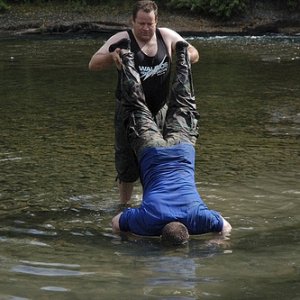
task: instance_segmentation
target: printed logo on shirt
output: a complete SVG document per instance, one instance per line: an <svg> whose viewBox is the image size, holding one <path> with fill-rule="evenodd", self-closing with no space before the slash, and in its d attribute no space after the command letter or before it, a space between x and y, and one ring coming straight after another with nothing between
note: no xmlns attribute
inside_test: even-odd
<svg viewBox="0 0 300 300"><path fill-rule="evenodd" d="M168 61L167 63L166 60L167 57L166 54L164 58L161 62L161 63L155 66L139 66L139 70L140 76L142 80L145 80L151 77L156 76L160 76L166 73L168 69L169 65Z"/></svg>

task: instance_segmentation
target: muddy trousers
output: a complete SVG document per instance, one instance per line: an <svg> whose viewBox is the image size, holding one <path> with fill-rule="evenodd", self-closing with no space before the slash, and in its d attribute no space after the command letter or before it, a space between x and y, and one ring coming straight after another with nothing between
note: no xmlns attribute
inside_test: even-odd
<svg viewBox="0 0 300 300"><path fill-rule="evenodd" d="M165 125L162 134L155 122L151 113L147 107L139 75L135 68L133 53L129 52L120 53L123 64L121 74L122 103L124 110L124 121L130 145L138 157L140 152L146 147L158 147L171 146L180 143L190 143L195 145L198 134L198 120L199 116L196 110L196 106L192 80L191 69L187 53L187 49L185 45L184 47L176 47L176 73L173 80Z"/></svg>

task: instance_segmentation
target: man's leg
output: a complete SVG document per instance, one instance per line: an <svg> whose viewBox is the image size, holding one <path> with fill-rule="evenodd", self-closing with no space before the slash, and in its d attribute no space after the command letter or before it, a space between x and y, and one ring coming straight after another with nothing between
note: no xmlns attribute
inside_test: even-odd
<svg viewBox="0 0 300 300"><path fill-rule="evenodd" d="M137 162L136 156L129 143L127 136L126 130L124 127L124 117L123 119L124 110L120 100L116 99L115 125L115 165L117 173L117 182L119 190L120 203L125 204L130 201L133 190L134 183L139 177L139 168Z"/></svg>
<svg viewBox="0 0 300 300"><path fill-rule="evenodd" d="M122 77L121 81L122 97L122 103L124 110L124 120L127 131L127 135L132 148L138 156L139 152L146 147L157 146L161 146L165 145L165 141L162 136L158 127L153 118L152 114L146 104L145 98L139 74L138 73L135 68L134 61L134 54L127 50L120 50L120 56L123 62L121 73Z"/></svg>
<svg viewBox="0 0 300 300"><path fill-rule="evenodd" d="M134 186L134 182L127 182L119 180L118 181L118 186L120 199L120 203L123 204L127 204L131 199L131 198L133 191Z"/></svg>
<svg viewBox="0 0 300 300"><path fill-rule="evenodd" d="M138 163L134 151L138 152L138 146L135 147L131 145L127 135L128 129L130 124L134 123L134 119L130 121L130 114L128 115L128 110L131 109L125 102L124 98L121 102L117 101L116 106L117 107L115 122L116 124L115 128L116 132L115 153L116 168L118 173L118 184L121 203L127 203L130 199L132 194L134 181L138 180L139 174ZM112 52L118 49L119 53L121 49L128 51L130 48L130 40L127 39L123 39L110 46L109 51ZM124 79L130 79L130 74L126 75L126 71L125 70L121 71L121 74ZM135 138L133 133L131 140L135 144L139 145L144 143L138 143L139 139ZM139 77L136 73L132 72L133 79L137 79L136 83L139 81ZM134 69L134 65L132 63L130 67ZM126 64L125 62L126 58L124 58L124 68ZM123 124L125 123L129 124L126 126ZM139 131L138 129L131 125L135 129ZM130 73L130 69L126 70ZM118 68L123 66L118 65ZM131 91L129 84L129 91ZM123 122L125 118L127 121ZM123 85L126 85L124 81ZM124 116L125 112L126 119Z"/></svg>
<svg viewBox="0 0 300 300"><path fill-rule="evenodd" d="M187 50L188 44L182 40L176 43L176 73L172 85L168 111L164 133L164 137L167 141L169 145L177 144L181 142L186 142L191 143L194 145L198 136L198 121L199 115L196 110L196 106L193 86L192 79L191 68Z"/></svg>

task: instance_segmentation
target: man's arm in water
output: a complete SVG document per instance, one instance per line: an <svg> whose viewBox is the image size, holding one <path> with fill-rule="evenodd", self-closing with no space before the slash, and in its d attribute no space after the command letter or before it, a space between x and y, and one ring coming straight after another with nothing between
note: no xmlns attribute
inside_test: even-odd
<svg viewBox="0 0 300 300"><path fill-rule="evenodd" d="M222 217L223 223L223 227L221 233L224 237L229 235L232 229L232 227L229 222Z"/></svg>
<svg viewBox="0 0 300 300"><path fill-rule="evenodd" d="M120 212L120 213L113 217L112 222L112 230L115 234L116 233L120 232L120 228L119 223L120 217L122 214L122 212Z"/></svg>

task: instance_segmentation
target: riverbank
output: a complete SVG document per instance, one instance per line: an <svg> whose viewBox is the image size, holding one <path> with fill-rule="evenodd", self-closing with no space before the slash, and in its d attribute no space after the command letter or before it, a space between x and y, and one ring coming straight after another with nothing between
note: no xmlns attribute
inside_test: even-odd
<svg viewBox="0 0 300 300"><path fill-rule="evenodd" d="M0 36L12 36L46 34L86 34L111 33L126 29L130 26L130 8L119 5L115 7L107 6L103 5L99 6L93 6L77 7L66 4L52 4L46 3L42 5L31 5L25 4L13 5L9 11L0 15ZM223 22L189 15L177 14L171 13L167 11L160 10L159 15L159 26L172 28L182 34L201 35L225 35L229 34L248 35L276 34L295 35L300 35L300 13L280 10L272 6L266 7L258 6L251 9L245 17L227 22Z"/></svg>

